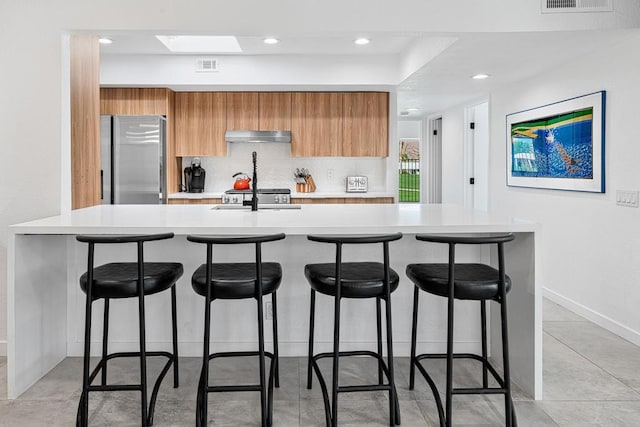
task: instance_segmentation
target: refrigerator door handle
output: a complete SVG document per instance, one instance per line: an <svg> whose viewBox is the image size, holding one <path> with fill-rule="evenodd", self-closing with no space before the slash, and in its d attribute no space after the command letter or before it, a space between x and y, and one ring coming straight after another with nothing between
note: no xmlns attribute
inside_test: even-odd
<svg viewBox="0 0 640 427"><path fill-rule="evenodd" d="M100 172L100 199L103 200L104 200L104 170L101 169Z"/></svg>

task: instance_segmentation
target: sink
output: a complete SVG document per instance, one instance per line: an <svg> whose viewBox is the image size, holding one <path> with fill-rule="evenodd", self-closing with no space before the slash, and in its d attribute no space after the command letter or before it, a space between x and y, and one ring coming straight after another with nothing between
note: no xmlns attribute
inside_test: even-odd
<svg viewBox="0 0 640 427"><path fill-rule="evenodd" d="M258 206L258 211L263 210L292 210L301 209L301 204L262 204ZM211 208L213 210L232 210L249 211L251 210L251 206L236 205L232 204L219 204L221 205L216 205Z"/></svg>

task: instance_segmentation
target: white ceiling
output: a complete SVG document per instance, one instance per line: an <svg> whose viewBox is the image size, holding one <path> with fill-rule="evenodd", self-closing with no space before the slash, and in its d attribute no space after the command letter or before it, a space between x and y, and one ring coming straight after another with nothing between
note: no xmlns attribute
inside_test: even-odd
<svg viewBox="0 0 640 427"><path fill-rule="evenodd" d="M426 116L459 105L488 97L492 88L519 81L549 70L586 53L603 49L636 30L600 30L602 31L470 33L440 34L410 33L373 33L293 35L269 34L237 37L243 51L240 55L303 55L308 56L347 55L353 58L375 55L389 55L389 61L403 62L407 55L416 55L416 42L420 42L420 52L429 49L430 36L434 46L445 37L456 37L456 41L433 58L425 55L426 64L421 63L410 76L397 84L398 102L398 111L414 108L419 109L402 118L409 119ZM101 55L173 55L150 33L131 32L123 33L100 34L112 38L115 43L101 47ZM359 36L371 37L371 44L357 47L352 41ZM276 45L266 45L261 40L267 36L274 36L282 41ZM478 73L485 73L491 76L485 80L472 80L471 76Z"/></svg>

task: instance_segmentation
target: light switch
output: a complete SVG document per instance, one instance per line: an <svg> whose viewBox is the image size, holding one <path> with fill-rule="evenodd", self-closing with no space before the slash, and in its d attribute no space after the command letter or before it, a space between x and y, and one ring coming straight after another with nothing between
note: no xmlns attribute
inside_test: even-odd
<svg viewBox="0 0 640 427"><path fill-rule="evenodd" d="M639 191L635 190L616 190L616 204L621 206L632 207L639 207L639 201L640 197L639 195Z"/></svg>

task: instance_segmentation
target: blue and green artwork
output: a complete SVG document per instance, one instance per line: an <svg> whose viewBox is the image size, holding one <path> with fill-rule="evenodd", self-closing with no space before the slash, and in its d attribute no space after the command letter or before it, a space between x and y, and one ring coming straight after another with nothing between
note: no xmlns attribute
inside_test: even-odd
<svg viewBox="0 0 640 427"><path fill-rule="evenodd" d="M575 111L567 112L543 118L511 124L512 163L511 174L516 177L568 178L579 179L593 179L593 107Z"/></svg>

